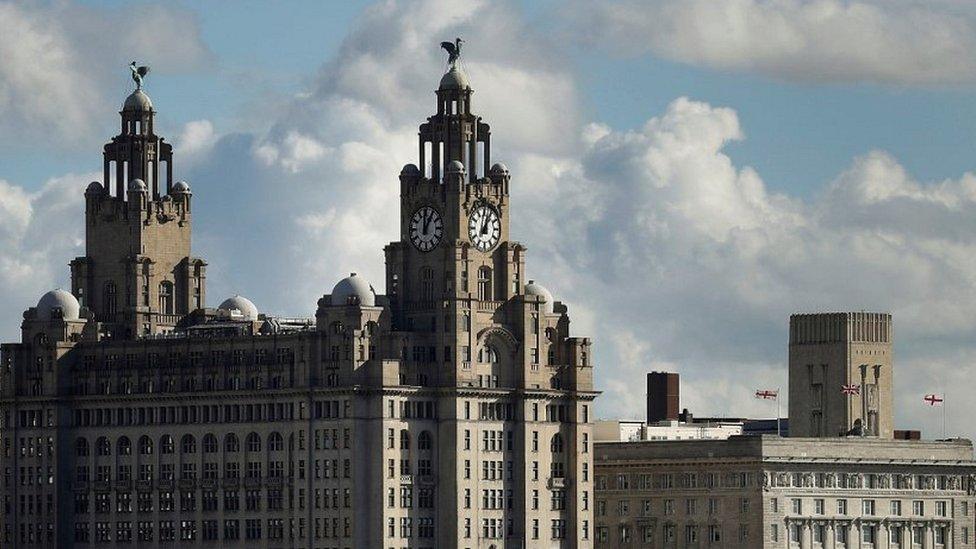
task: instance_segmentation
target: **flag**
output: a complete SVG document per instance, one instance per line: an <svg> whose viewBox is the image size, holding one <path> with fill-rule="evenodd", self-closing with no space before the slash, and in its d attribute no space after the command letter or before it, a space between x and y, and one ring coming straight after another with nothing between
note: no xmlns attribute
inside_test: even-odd
<svg viewBox="0 0 976 549"><path fill-rule="evenodd" d="M926 394L923 399L925 403L931 406L941 406L944 402L944 396L939 395L935 394Z"/></svg>
<svg viewBox="0 0 976 549"><path fill-rule="evenodd" d="M778 390L770 390L758 389L755 393L755 398L760 399L774 399L774 400L778 398Z"/></svg>
<svg viewBox="0 0 976 549"><path fill-rule="evenodd" d="M854 395L860 395L860 386L855 384L850 384L842 386L842 391L844 394L849 396Z"/></svg>

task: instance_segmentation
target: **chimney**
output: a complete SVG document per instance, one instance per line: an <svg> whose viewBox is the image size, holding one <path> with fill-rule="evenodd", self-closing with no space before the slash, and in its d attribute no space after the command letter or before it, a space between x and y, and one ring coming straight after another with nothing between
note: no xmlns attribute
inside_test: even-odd
<svg viewBox="0 0 976 549"><path fill-rule="evenodd" d="M662 372L652 372L647 374L647 423L651 424L666 420L674 421L679 419L679 377L678 373Z"/></svg>

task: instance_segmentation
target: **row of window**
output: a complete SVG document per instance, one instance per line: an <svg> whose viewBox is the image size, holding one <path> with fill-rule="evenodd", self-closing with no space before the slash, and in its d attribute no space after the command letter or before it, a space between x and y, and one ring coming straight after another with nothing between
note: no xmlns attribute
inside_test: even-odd
<svg viewBox="0 0 976 549"><path fill-rule="evenodd" d="M198 522L193 520L171 521L120 521L113 524L109 522L75 522L74 527L74 542L79 544L116 542L116 543L165 541L193 541L199 539L206 541L223 540L242 540L254 541L263 539L274 540L282 540L286 539L303 539L305 535L304 519L274 519L232 519L224 520L221 526L217 520L205 520Z"/></svg>
<svg viewBox="0 0 976 549"><path fill-rule="evenodd" d="M223 444L219 446L217 438L214 434L205 434L201 441L201 449L203 453L216 453L222 445L224 453L236 453L240 451L242 446L236 434L230 432L224 436ZM99 457L112 456L113 443L105 436L96 439L94 454ZM274 452L284 451L285 447L284 438L280 433L272 432L268 437L266 444L267 451ZM192 454L197 452L197 445L196 438L191 434L185 434L180 440L179 450L183 454ZM160 454L166 455L175 453L176 447L175 441L171 435L165 434L160 437L158 444ZM261 436L253 432L246 436L244 446L245 452L262 452ZM132 454L132 443L128 437L124 436L118 438L115 444L116 453L120 456L128 456ZM154 451L154 440L144 434L138 441L138 450L140 455L152 455ZM75 453L77 457L89 457L90 451L88 439L80 437L75 440Z"/></svg>
<svg viewBox="0 0 976 549"><path fill-rule="evenodd" d="M705 535L705 541L710 544L726 542L725 531L721 525L714 524L705 526L699 525L686 525L683 530L683 543L685 547L695 546L702 541L700 536ZM637 541L646 544L651 544L655 543L656 527L648 525L634 526L630 524L621 524L616 527L616 543L631 543ZM664 524L660 529L660 539L665 544L676 544L679 527L674 524ZM596 542L610 542L611 528L606 526L596 526ZM739 544L745 544L749 542L750 527L745 524L740 524L737 529L737 536Z"/></svg>
<svg viewBox="0 0 976 549"><path fill-rule="evenodd" d="M809 527L812 542L817 545L823 545L831 536L830 530L833 529L833 538L836 547L847 547L851 542L852 529L855 535L859 534L861 546L873 547L878 542L880 530L886 529L890 547L899 547L903 545L906 534L913 547L921 547L925 545L926 529L923 525L910 525L902 527L872 524L862 524L859 528L844 524L835 524L830 528L823 524L814 524ZM945 547L947 542L951 540L951 529L946 526L937 525L932 528L932 533L936 547ZM788 524L789 540L791 547L796 547L800 545L803 534L803 524ZM771 528L770 536L773 541L779 541L779 528L775 523ZM969 542L969 527L962 527L963 544Z"/></svg>
<svg viewBox="0 0 976 549"><path fill-rule="evenodd" d="M654 514L655 505L651 499L641 499L635 510L632 500L626 499L616 500L615 510L616 516L626 517L632 514L641 517L648 517ZM701 500L693 498L685 498L682 507L685 515L692 516L704 511L709 515L716 515L722 512L722 498L707 498L704 509L700 504ZM667 516L675 515L677 507L675 499L668 498L658 501L656 505L660 507L660 514ZM726 499L725 501L732 501L740 514L748 514L751 508L752 499L744 497ZM596 517L607 516L609 511L607 500L597 500Z"/></svg>
<svg viewBox="0 0 976 549"><path fill-rule="evenodd" d="M748 472L711 473L701 472L690 472L688 473L662 473L656 474L642 473L607 475L596 475L596 482L597 488L603 490L628 490L632 489L643 490L704 489L723 488L739 488L756 485L756 473Z"/></svg>
<svg viewBox="0 0 976 549"><path fill-rule="evenodd" d="M822 498L813 498L812 503L812 509L806 506L804 500L800 498L790 498L790 513L794 515L801 515L806 511L816 515L823 515L827 514L826 500ZM862 499L861 504L861 516L878 516L877 503L875 499ZM939 500L927 503L934 504L934 515L940 517L947 517L949 512L949 502L945 500ZM926 515L926 500L911 500L911 515L920 517ZM903 516L903 504L902 500L894 499L889 501L888 515L898 517ZM844 516L849 514L848 499L836 499L836 514ZM771 503L773 513L778 511L778 499L772 498ZM968 506L964 502L962 512L968 516Z"/></svg>

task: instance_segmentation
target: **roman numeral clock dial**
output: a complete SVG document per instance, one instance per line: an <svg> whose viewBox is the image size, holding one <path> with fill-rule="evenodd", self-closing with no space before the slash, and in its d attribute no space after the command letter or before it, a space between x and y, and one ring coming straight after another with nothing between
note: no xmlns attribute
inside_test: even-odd
<svg viewBox="0 0 976 549"><path fill-rule="evenodd" d="M437 211L429 206L425 206L418 209L411 217L409 231L409 237L412 244L419 250L423 252L427 252L435 248L440 241L443 235L443 219Z"/></svg>
<svg viewBox="0 0 976 549"><path fill-rule="evenodd" d="M501 227L499 217L497 211L491 206L487 204L481 204L474 209L469 217L469 238L476 249L484 252L493 248L499 241L501 234Z"/></svg>

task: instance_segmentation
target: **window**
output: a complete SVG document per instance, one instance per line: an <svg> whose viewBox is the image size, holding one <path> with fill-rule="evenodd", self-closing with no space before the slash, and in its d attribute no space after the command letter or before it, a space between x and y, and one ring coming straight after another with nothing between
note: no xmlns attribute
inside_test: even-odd
<svg viewBox="0 0 976 549"><path fill-rule="evenodd" d="M870 524L866 524L861 526L861 537L862 543L869 544L874 544L876 536L876 526Z"/></svg>
<svg viewBox="0 0 976 549"><path fill-rule="evenodd" d="M246 450L249 452L261 452L261 443L259 435L253 432L247 436L246 441Z"/></svg>
<svg viewBox="0 0 976 549"><path fill-rule="evenodd" d="M479 300L486 301L490 301L493 299L492 290L492 278L491 267L483 266L478 269L478 292Z"/></svg>
<svg viewBox="0 0 976 549"><path fill-rule="evenodd" d="M875 515L875 500L867 499L862 501L862 512L864 515L871 516Z"/></svg>
<svg viewBox="0 0 976 549"><path fill-rule="evenodd" d="M160 446L162 454L173 454L175 448L173 438L169 435L163 435L160 440Z"/></svg>
<svg viewBox="0 0 976 549"><path fill-rule="evenodd" d="M174 298L173 283L169 281L163 281L159 287L159 311L163 314L171 315L174 314Z"/></svg>
<svg viewBox="0 0 976 549"><path fill-rule="evenodd" d="M77 438L75 445L76 457L87 457L89 454L88 444L86 439L82 438Z"/></svg>
<svg viewBox="0 0 976 549"><path fill-rule="evenodd" d="M946 501L936 501L936 515L940 517L947 517L947 505Z"/></svg>
<svg viewBox="0 0 976 549"><path fill-rule="evenodd" d="M924 516L924 501L916 500L912 502L913 511L913 515L918 516Z"/></svg>
<svg viewBox="0 0 976 549"><path fill-rule="evenodd" d="M797 515L802 514L802 500L798 498L793 498L791 501L791 507L792 513Z"/></svg>
<svg viewBox="0 0 976 549"><path fill-rule="evenodd" d="M815 508L815 514L819 515L823 515L825 512L825 504L824 499L819 498L814 500Z"/></svg>
<svg viewBox="0 0 976 549"><path fill-rule="evenodd" d="M847 545L849 537L848 526L844 525L835 525L835 540L838 544Z"/></svg>
<svg viewBox="0 0 976 549"><path fill-rule="evenodd" d="M203 437L202 443L202 449L204 453L213 453L217 452L217 441L216 437L212 434L208 434Z"/></svg>
<svg viewBox="0 0 976 549"><path fill-rule="evenodd" d="M838 515L847 515L848 511L847 500L845 499L838 499L837 502L837 511Z"/></svg>
<svg viewBox="0 0 976 549"><path fill-rule="evenodd" d="M194 436L187 434L182 437L181 444L181 452L184 454L191 454L196 452L196 442Z"/></svg>
<svg viewBox="0 0 976 549"><path fill-rule="evenodd" d="M892 500L890 503L890 514L894 516L901 516L902 512L901 507L901 501L897 500Z"/></svg>

